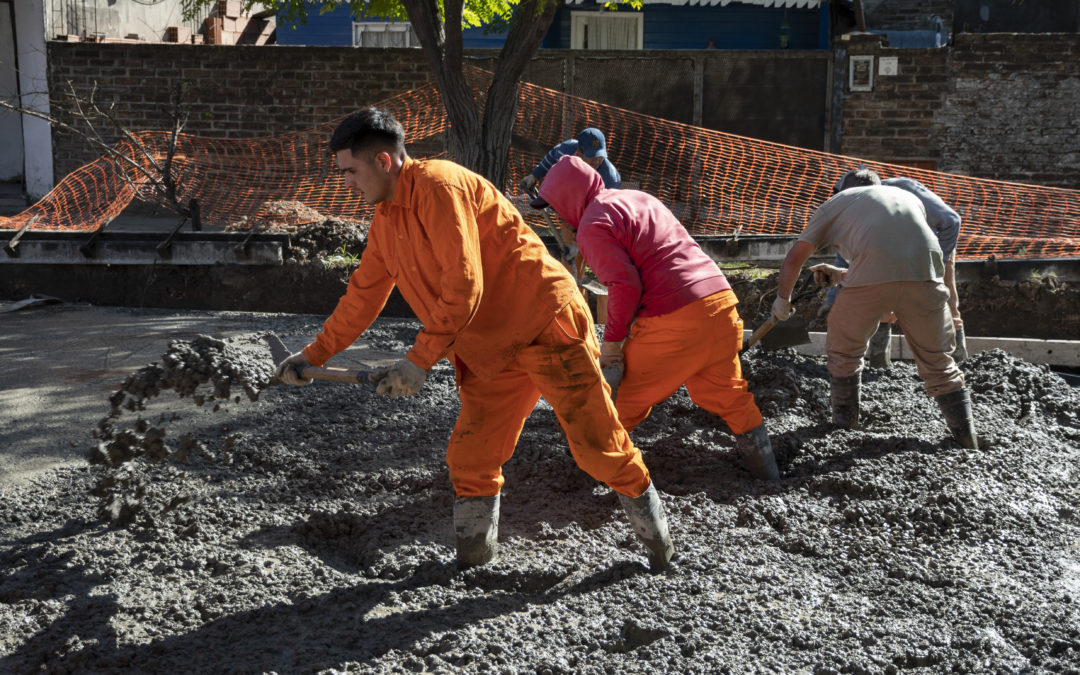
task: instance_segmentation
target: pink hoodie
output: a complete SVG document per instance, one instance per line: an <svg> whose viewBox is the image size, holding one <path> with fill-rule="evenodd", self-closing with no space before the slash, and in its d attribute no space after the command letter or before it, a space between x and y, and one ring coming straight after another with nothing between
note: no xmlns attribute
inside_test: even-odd
<svg viewBox="0 0 1080 675"><path fill-rule="evenodd" d="M707 256L669 209L653 196L641 191L606 189L598 173L577 156L564 156L552 168L539 188L539 196L550 204L577 232L577 244L587 263L609 292L604 341L620 341L626 338L635 316L658 316L672 312L697 300L731 287L714 261Z"/></svg>

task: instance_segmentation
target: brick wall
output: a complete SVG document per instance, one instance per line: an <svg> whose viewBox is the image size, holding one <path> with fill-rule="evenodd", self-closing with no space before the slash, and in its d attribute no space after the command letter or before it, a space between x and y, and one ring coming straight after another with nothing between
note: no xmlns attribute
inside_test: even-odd
<svg viewBox="0 0 1080 675"><path fill-rule="evenodd" d="M365 50L333 47L272 47L61 43L49 42L50 86L54 101L67 90L69 80L85 98L96 87L95 98L102 104L115 103L118 116L130 130L147 130L169 128L167 108L178 83L184 83L184 100L194 104L184 132L199 135L234 138L267 136L311 128L351 112L362 105L413 89L430 81L429 69L420 49ZM55 174L58 178L101 155L70 134L54 133Z"/></svg>
<svg viewBox="0 0 1080 675"><path fill-rule="evenodd" d="M815 115L823 129L831 115L829 151L888 162L911 163L961 174L1071 188L1080 188L1080 34L958 34L952 47L937 49L892 49L881 46L878 36L862 35L838 42L833 94ZM336 47L230 47L49 42L50 87L55 100L71 80L85 96L96 84L98 101L115 102L126 127L136 130L167 127L167 103L178 81L186 84L186 99L196 103L185 131L199 135L231 138L269 136L321 125L364 105L428 83L429 69L420 49L371 50ZM899 68L897 76L876 75L872 92L848 92L846 68L848 55L896 56ZM530 65L525 75L539 84L576 93L564 59L577 58L569 53L544 53ZM56 131L54 138L55 173L58 178L101 155L80 139ZM776 78L775 88L790 89L791 74L770 68L758 68L759 79ZM700 115L703 93L695 90L683 104ZM703 60L698 76L708 80L709 65ZM727 88L725 95L753 96ZM790 119L811 113L784 113ZM695 64L706 57L694 52Z"/></svg>
<svg viewBox="0 0 1080 675"><path fill-rule="evenodd" d="M925 30L934 28L934 17L939 18L946 31L952 30L955 0L863 0L864 14L868 30L890 29L901 30Z"/></svg>
<svg viewBox="0 0 1080 675"><path fill-rule="evenodd" d="M853 92L847 89L846 67L843 79L842 114L840 153L880 161L928 166L951 173L1069 188L1080 188L1080 34L957 34L952 47L940 49L891 49L882 46L876 36L851 36L836 53L845 65L850 55L874 55L874 89L870 92ZM898 75L882 76L877 73L880 57L897 57Z"/></svg>

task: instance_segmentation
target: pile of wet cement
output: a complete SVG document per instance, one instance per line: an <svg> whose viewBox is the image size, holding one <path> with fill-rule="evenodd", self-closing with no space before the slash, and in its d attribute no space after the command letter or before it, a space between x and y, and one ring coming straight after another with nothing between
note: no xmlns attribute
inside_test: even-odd
<svg viewBox="0 0 1080 675"><path fill-rule="evenodd" d="M61 471L8 491L0 505L0 671L96 672L115 671L609 672L896 672L903 669L1073 672L1080 657L1080 499L1076 487L1080 462L1080 394L1046 369L992 350L964 363L984 449L956 448L910 364L864 373L864 430L830 431L827 380L823 359L750 352L744 363L767 421L785 478L775 486L750 479L736 460L727 428L677 392L633 433L664 498L680 561L666 574L652 575L613 493L576 468L551 410L542 401L527 423L506 474L500 530L501 560L463 572L453 566L451 493L442 454L458 408L451 367L441 362L417 397L385 400L368 387L318 383L305 388L255 387L214 413L222 420L186 437L201 450L188 453L168 436L169 420L145 421L168 388L197 400L192 377L215 389L201 400L220 405L234 392L197 363L230 373L241 351L210 340L171 348L188 375L170 380L168 367L152 386L131 379L112 401L112 436L137 426L162 428L162 451ZM387 344L409 344L418 324L380 319L365 337ZM118 499L133 503L124 519L101 507Z"/></svg>

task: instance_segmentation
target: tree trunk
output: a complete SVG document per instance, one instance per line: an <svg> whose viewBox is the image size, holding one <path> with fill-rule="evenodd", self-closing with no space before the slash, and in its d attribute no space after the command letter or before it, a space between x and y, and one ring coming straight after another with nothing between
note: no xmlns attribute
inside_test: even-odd
<svg viewBox="0 0 1080 675"><path fill-rule="evenodd" d="M439 21L438 4L433 0L402 0L430 65L450 123L448 134L449 151L456 161L488 178L498 189L503 190L508 179L508 157L517 104L517 84L525 67L538 48L563 0L524 0L517 5L505 43L497 59L482 116L464 73L461 23L463 0L444 0L445 22Z"/></svg>

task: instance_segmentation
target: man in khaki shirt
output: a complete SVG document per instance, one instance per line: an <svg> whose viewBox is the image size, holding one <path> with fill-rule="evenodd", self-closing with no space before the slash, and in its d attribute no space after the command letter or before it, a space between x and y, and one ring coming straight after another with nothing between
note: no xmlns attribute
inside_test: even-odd
<svg viewBox="0 0 1080 675"><path fill-rule="evenodd" d="M674 553L659 497L640 453L619 421L598 363L600 351L591 315L570 273L549 254L539 237L524 223L515 207L486 179L450 161L412 159L405 153L403 128L388 112L368 107L344 119L329 141L345 185L376 207L365 250L341 300L313 342L278 365L277 374L286 384L309 384L296 369L321 364L356 340L375 320L395 285L423 325L412 348L395 365L372 374L379 394L404 397L419 392L432 365L446 357L455 367L462 407L445 455L456 496L454 513L458 563L469 567L495 558L500 494L504 478L500 467L511 457L525 421L542 395L551 404L565 430L572 455L582 469L617 492L638 537L646 546L652 568L665 568Z"/></svg>
<svg viewBox="0 0 1080 675"><path fill-rule="evenodd" d="M863 186L844 189L819 207L783 262L773 314L783 320L793 313L789 297L803 265L817 249L832 247L851 264L848 270L825 264L812 267L815 277L832 285L844 281L844 291L839 293L829 318L826 346L834 425L845 428L856 427L859 415L859 391L864 354L882 315L893 312L900 323L928 393L937 400L951 432L962 447L978 447L969 397L962 374L951 355L956 345L953 324L948 304L949 292L943 281L945 267L940 246L926 221L925 209L917 197L899 188L875 184L876 173L868 172Z"/></svg>

